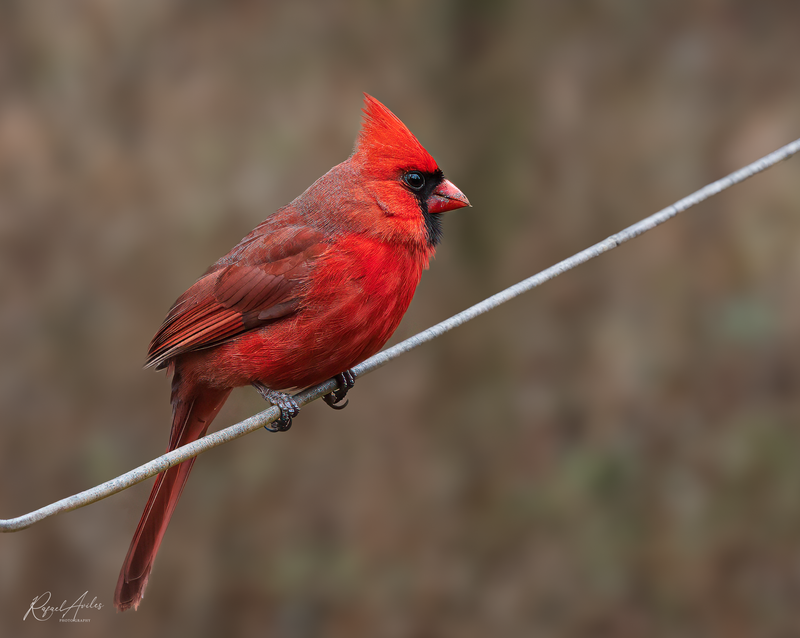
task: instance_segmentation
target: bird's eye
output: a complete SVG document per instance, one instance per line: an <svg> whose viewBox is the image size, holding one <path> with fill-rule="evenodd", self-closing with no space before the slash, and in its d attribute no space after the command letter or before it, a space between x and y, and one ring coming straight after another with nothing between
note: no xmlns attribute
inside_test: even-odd
<svg viewBox="0 0 800 638"><path fill-rule="evenodd" d="M404 182L412 189L417 191L423 188L425 184L425 180L424 176L420 173L416 171L407 172L403 177Z"/></svg>

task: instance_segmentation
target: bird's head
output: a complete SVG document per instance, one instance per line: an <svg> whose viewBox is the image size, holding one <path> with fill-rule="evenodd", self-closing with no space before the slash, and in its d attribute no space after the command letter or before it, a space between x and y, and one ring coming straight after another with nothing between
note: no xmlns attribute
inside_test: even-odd
<svg viewBox="0 0 800 638"><path fill-rule="evenodd" d="M471 205L465 195L451 182L446 179L436 162L403 123L386 106L365 93L363 125L350 161L363 180L365 188L375 199L383 215L381 223L387 234L413 241L423 241L429 249L433 249L442 237L440 213Z"/></svg>

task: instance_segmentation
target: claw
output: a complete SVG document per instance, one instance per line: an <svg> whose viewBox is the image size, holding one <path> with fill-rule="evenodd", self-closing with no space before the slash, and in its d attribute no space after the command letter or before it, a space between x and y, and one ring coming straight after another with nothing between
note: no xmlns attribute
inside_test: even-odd
<svg viewBox="0 0 800 638"><path fill-rule="evenodd" d="M352 370L346 370L335 377L339 386L337 390L327 394L322 397L325 403L332 408L339 410L343 409L349 404L349 399L343 405L338 405L345 397L347 393L355 384L355 377Z"/></svg>
<svg viewBox="0 0 800 638"><path fill-rule="evenodd" d="M276 421L272 422L272 424L265 425L264 429L271 432L283 432L288 431L291 427L293 422L293 418L281 410L281 417Z"/></svg>
<svg viewBox="0 0 800 638"><path fill-rule="evenodd" d="M349 399L345 400L344 404L339 405L338 403L344 398L342 397L337 398L339 391L338 389L335 393L331 393L327 394L322 397L324 402L330 407L336 410L341 410L347 407L349 403Z"/></svg>
<svg viewBox="0 0 800 638"><path fill-rule="evenodd" d="M297 416L300 411L300 407L292 396L281 392L275 391L258 382L252 384L265 400L271 404L279 408L281 414L281 418L271 424L264 426L266 430L273 432L285 432L291 428L293 418Z"/></svg>

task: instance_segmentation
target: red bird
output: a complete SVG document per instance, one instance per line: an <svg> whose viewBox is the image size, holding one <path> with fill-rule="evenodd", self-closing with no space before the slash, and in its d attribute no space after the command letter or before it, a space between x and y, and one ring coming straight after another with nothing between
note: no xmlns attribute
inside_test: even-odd
<svg viewBox="0 0 800 638"><path fill-rule="evenodd" d="M341 389L325 397L330 406L339 402L354 381L348 369L376 353L396 330L441 237L440 213L470 205L466 197L444 176L435 161L400 120L382 104L365 93L364 122L352 156L323 175L291 203L270 216L216 263L176 301L149 347L146 367L167 368L172 374L173 418L168 451L202 437L234 387L253 385L283 413L276 429L287 429L300 408L282 390L309 387L336 376ZM116 586L114 603L119 612L139 606L160 544L195 460L190 459L159 474L131 543Z"/></svg>

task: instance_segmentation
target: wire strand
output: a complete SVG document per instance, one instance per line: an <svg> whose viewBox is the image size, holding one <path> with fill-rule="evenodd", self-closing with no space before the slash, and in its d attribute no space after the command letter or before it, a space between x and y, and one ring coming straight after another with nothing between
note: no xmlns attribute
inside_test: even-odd
<svg viewBox="0 0 800 638"><path fill-rule="evenodd" d="M658 226L681 212L730 187L785 160L800 151L800 138L742 168L708 185L677 202L576 254L395 345L373 356L353 368L354 377L362 376L379 368L401 355L506 302L577 266L586 262ZM181 462L268 425L280 417L279 409L273 406L241 422L210 434L99 485L16 518L0 519L0 532L18 531L55 514L80 508L120 492ZM298 405L303 406L336 389L338 383L332 379L294 395Z"/></svg>

